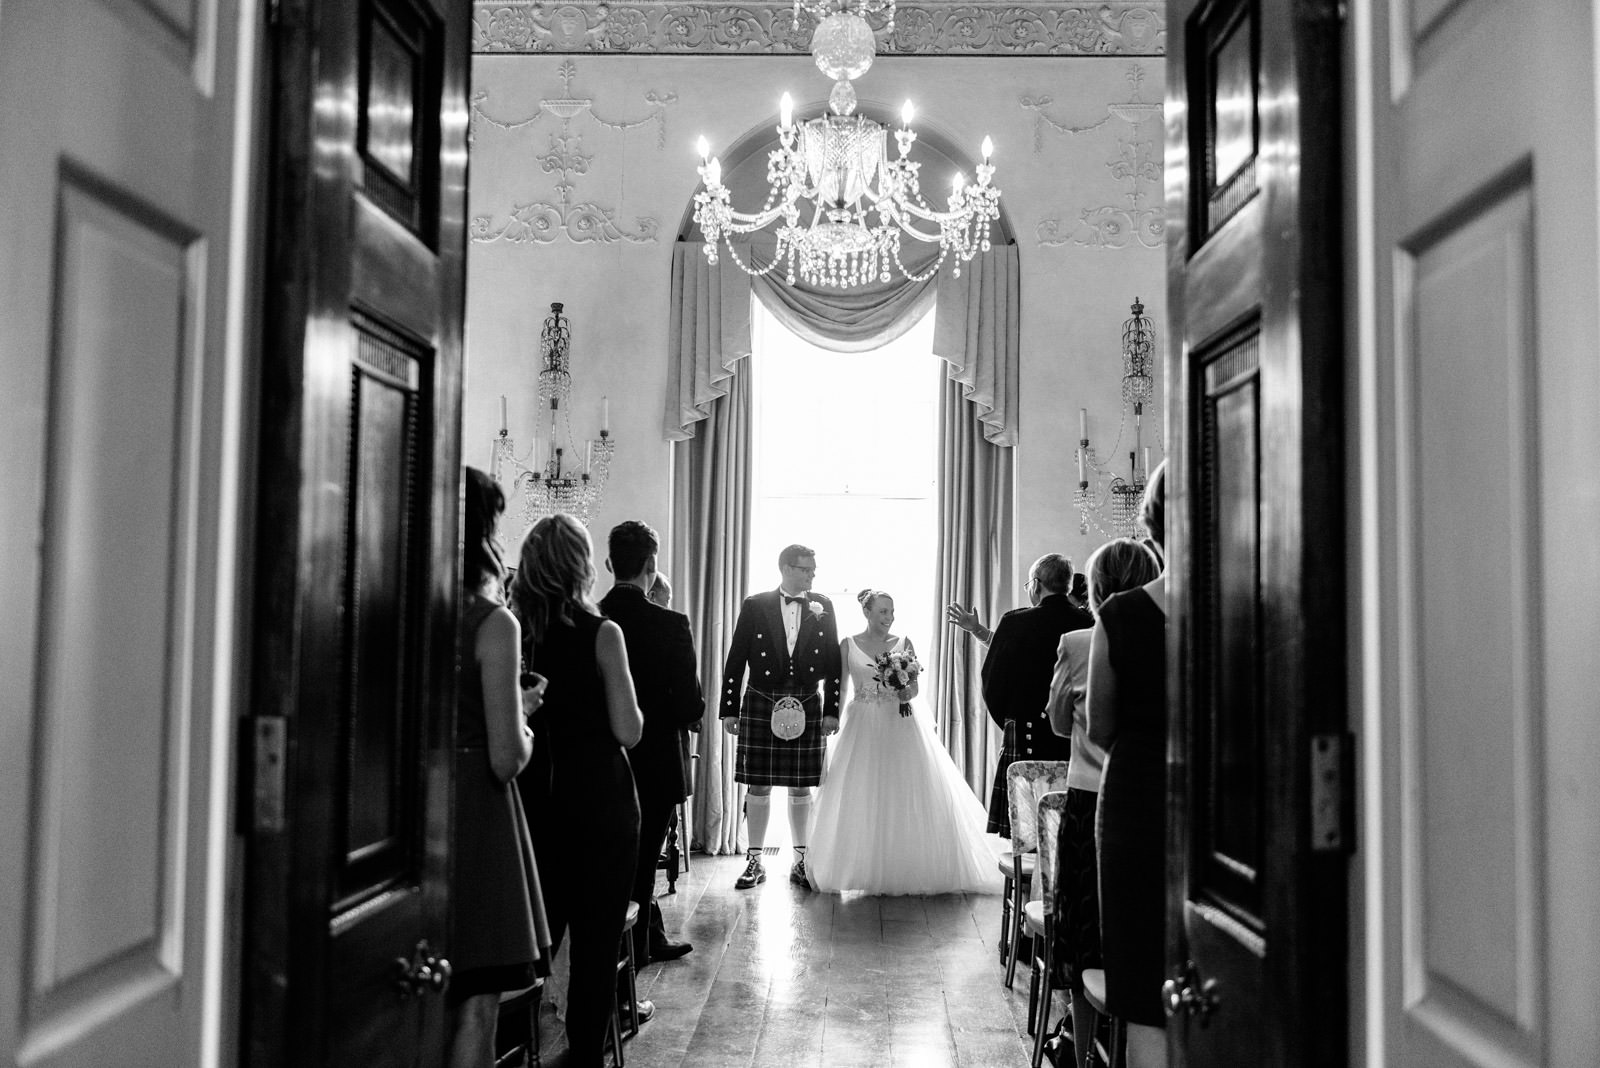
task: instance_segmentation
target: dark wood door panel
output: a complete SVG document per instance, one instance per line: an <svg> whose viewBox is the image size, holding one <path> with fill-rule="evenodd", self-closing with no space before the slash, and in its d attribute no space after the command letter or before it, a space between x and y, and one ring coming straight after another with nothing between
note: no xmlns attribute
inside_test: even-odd
<svg viewBox="0 0 1600 1068"><path fill-rule="evenodd" d="M1343 737L1344 627L1341 278L1338 177L1339 29L1335 5L1291 0L1176 0L1169 8L1171 39L1167 142L1170 339L1167 368L1174 399L1169 437L1168 563L1171 708L1168 961L1181 1008L1167 1029L1174 1065L1201 1068L1335 1066L1346 1058L1346 857L1310 839L1312 742Z"/></svg>

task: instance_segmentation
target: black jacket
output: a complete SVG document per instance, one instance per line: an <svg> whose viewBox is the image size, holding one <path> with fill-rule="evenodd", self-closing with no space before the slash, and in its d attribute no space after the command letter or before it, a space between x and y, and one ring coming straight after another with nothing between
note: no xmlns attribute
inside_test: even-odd
<svg viewBox="0 0 1600 1068"><path fill-rule="evenodd" d="M683 779L680 732L701 721L705 705L697 670L698 661L687 615L651 603L637 586L617 585L600 601L599 609L623 631L629 665L644 723L641 741L628 753L641 803L654 799L675 803L686 798L688 785Z"/></svg>
<svg viewBox="0 0 1600 1068"><path fill-rule="evenodd" d="M1015 720L1019 752L1026 741L1034 757L1041 759L1069 759L1070 738L1057 738L1049 724L1047 706L1049 690L1061 634L1094 626L1093 616L1073 605L1063 593L1045 596L1038 605L1005 613L995 630L982 669L982 694L992 720L1003 728L1007 720Z"/></svg>
<svg viewBox="0 0 1600 1068"><path fill-rule="evenodd" d="M817 593L805 593L808 604L801 614L794 655L788 653L780 593L775 590L749 596L743 601L725 662L720 718L736 717L740 714L747 668L750 688L765 692L775 685L786 684L807 688L822 685L823 717L838 717L842 666L833 607L829 599Z"/></svg>

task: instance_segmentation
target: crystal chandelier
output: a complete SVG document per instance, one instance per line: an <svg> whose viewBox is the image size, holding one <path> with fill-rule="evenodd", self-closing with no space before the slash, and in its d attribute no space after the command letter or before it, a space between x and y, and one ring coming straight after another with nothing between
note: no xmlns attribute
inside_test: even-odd
<svg viewBox="0 0 1600 1068"><path fill-rule="evenodd" d="M802 7L820 19L811 42L817 68L834 81L826 114L796 123L791 95L782 94L778 129L780 146L769 154L767 178L769 189L763 209L750 214L732 209L719 164L704 137L699 140L701 189L696 195L694 219L704 235L707 260L717 263L720 241L741 268L757 276L785 263L788 283L844 288L891 279L891 268L918 282L932 276L953 253L956 272L978 252L990 250L989 226L998 216L999 190L991 185L993 142L985 137L974 184L958 173L945 211L933 209L920 193L919 164L907 156L918 135L910 128L914 112L909 100L902 110L900 127L893 132L899 155L890 157L887 126L855 113L856 95L851 82L871 68L877 46L865 16L887 10L889 29L893 29L894 0L795 0L796 21ZM740 259L730 238L775 225L777 245L773 261L761 267ZM940 246L934 262L919 274L907 268L902 259L902 238Z"/></svg>
<svg viewBox="0 0 1600 1068"><path fill-rule="evenodd" d="M1142 443L1143 421L1146 406L1154 404L1155 329L1144 313L1144 306L1137 297L1131 306L1132 316L1122 324L1122 421L1110 454L1117 455L1130 408L1133 416L1133 447L1128 453L1128 478L1124 478L1099 462L1089 441L1087 409L1079 408L1080 435L1077 459L1078 485L1073 499L1080 518L1080 533L1088 534L1091 525L1105 537L1138 537L1138 513L1151 466L1151 449Z"/></svg>
<svg viewBox="0 0 1600 1068"><path fill-rule="evenodd" d="M495 442L490 475L507 487L507 499L515 500L520 494L520 511L526 527L544 517L561 511L572 515L587 525L600 505L616 445L609 433L609 402L603 397L600 438L586 441L581 471L575 457L569 462L563 442L571 441L570 408L563 406L571 391L570 352L571 336L570 321L562 315L563 303L551 303L551 314L545 319L540 337L541 364L536 387L540 406L548 411L548 435L542 438L537 424L529 453L519 459L507 424L506 397L501 397L502 426Z"/></svg>

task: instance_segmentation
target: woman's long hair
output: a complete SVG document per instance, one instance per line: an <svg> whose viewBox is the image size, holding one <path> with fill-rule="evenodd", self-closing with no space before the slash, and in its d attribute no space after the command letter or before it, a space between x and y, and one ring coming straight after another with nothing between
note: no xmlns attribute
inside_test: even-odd
<svg viewBox="0 0 1600 1068"><path fill-rule="evenodd" d="M578 613L599 614L588 598L596 577L592 561L592 546L587 530L571 515L558 513L539 520L528 533L522 545L517 573L511 585L511 606L521 622L526 640L535 643L542 641L553 620L571 624Z"/></svg>
<svg viewBox="0 0 1600 1068"><path fill-rule="evenodd" d="M465 591L478 592L491 577L498 583L504 578L505 568L497 543L497 525L506 504L504 493L495 481L482 470L470 466L466 468L464 514L463 577Z"/></svg>

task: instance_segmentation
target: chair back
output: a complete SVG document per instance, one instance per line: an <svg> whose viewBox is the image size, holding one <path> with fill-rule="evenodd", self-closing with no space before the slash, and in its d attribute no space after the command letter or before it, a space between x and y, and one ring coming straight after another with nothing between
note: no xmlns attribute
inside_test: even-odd
<svg viewBox="0 0 1600 1068"><path fill-rule="evenodd" d="M1011 763L1007 770L1008 805L1011 828L1012 851L1019 854L1033 852L1038 848L1037 817L1039 799L1047 793L1067 790L1068 761L1023 760Z"/></svg>
<svg viewBox="0 0 1600 1068"><path fill-rule="evenodd" d="M1057 914L1057 896L1062 877L1060 837L1068 796L1064 790L1043 794L1039 801L1037 813L1038 854L1036 873L1039 880L1044 911L1048 914Z"/></svg>

